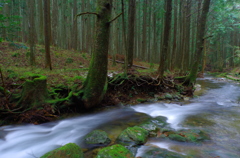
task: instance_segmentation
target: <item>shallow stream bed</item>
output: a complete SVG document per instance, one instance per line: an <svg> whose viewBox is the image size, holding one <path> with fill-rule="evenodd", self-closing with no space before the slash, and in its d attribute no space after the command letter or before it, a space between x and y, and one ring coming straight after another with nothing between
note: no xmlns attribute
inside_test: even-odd
<svg viewBox="0 0 240 158"><path fill-rule="evenodd" d="M116 138L121 131L126 128L140 123L150 117L164 116L167 117L171 127L177 130L182 129L201 129L205 131L210 135L211 139L200 144L177 142L168 140L161 138L152 138L143 146L139 148L136 156L140 156L153 146L167 149L185 155L192 155L192 157L205 157L238 158L240 154L240 103L240 86L236 83L216 78L207 77L197 81L205 91L202 95L188 101L176 104L159 102L150 104L145 104L124 108L106 111L100 113L87 115L45 124L39 125L4 126L0 128L0 158L30 158L39 157L49 151L67 143L72 142L82 146L82 139L86 134L95 129L103 129L109 134L112 139Z"/></svg>

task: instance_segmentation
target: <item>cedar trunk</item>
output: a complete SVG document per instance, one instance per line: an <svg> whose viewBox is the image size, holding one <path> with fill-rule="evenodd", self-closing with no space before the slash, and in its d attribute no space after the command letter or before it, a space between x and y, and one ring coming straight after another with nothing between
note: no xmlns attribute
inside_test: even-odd
<svg viewBox="0 0 240 158"><path fill-rule="evenodd" d="M196 53L196 58L194 62L193 63L190 73L187 77L185 81L187 84L191 85L195 83L197 77L198 67L199 66L202 55L203 48L204 42L205 27L206 27L207 16L209 11L210 1L212 0L204 0L203 6L202 13L199 20L199 26L197 28L197 37L196 50L195 55Z"/></svg>
<svg viewBox="0 0 240 158"><path fill-rule="evenodd" d="M102 99L106 91L107 83L107 76L108 54L109 37L110 31L110 23L109 23L111 15L111 10L112 0L98 0L97 3L97 15L96 30L96 34L93 53L92 54L89 70L86 81L84 82L83 91L83 95L82 99L86 108L90 108L98 105L98 104Z"/></svg>

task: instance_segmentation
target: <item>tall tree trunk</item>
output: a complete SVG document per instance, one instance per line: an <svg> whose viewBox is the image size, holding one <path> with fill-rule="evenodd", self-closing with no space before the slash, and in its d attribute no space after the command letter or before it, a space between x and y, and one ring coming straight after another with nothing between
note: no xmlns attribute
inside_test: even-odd
<svg viewBox="0 0 240 158"><path fill-rule="evenodd" d="M197 30L197 35L196 50L195 55L196 53L196 58L192 66L190 73L187 77L185 81L185 83L187 83L191 85L195 83L197 77L198 67L200 63L200 60L202 56L202 52L204 43L204 39L205 29L206 25L207 17L209 10L211 0L204 0L203 5L202 13L201 14L198 25Z"/></svg>
<svg viewBox="0 0 240 158"><path fill-rule="evenodd" d="M107 83L107 77L108 55L109 36L110 30L110 25L109 20L110 22L112 4L112 0L98 0L97 3L97 11L96 34L93 53L92 52L92 56L86 81L84 82L82 99L86 108L90 108L98 105L98 104L102 99L106 91Z"/></svg>
<svg viewBox="0 0 240 158"><path fill-rule="evenodd" d="M129 55L125 58L128 58L128 65L130 68L133 64L133 58L134 44L135 32L134 27L135 29L135 0L130 0L129 3L129 10L128 27L128 48L127 52L128 51L127 55Z"/></svg>
<svg viewBox="0 0 240 158"><path fill-rule="evenodd" d="M172 15L171 17L172 9L172 0L165 0L166 11L165 15L164 32L162 45L160 55L160 62L158 70L158 75L159 79L162 79L163 77L164 72L165 68L165 64L167 53L167 51L169 43L169 36L171 28L171 21Z"/></svg>
<svg viewBox="0 0 240 158"><path fill-rule="evenodd" d="M75 20L73 16L73 28L72 32L73 42L73 49L76 50L77 50L77 49L78 37L77 39L78 35L77 23L77 19L76 18ZM77 0L74 0L73 3L74 3L73 6L73 15L77 15L77 7L78 9L77 4Z"/></svg>
<svg viewBox="0 0 240 158"><path fill-rule="evenodd" d="M51 59L50 53L51 33L50 15L50 1L48 0L44 0L44 19L45 35L45 54L46 52L45 57L45 68L50 68L48 69L52 70Z"/></svg>
<svg viewBox="0 0 240 158"><path fill-rule="evenodd" d="M35 8L34 10L35 5L35 1L33 0L28 0L29 14L29 35L30 51L30 65L33 66L35 65L35 29L34 14Z"/></svg>

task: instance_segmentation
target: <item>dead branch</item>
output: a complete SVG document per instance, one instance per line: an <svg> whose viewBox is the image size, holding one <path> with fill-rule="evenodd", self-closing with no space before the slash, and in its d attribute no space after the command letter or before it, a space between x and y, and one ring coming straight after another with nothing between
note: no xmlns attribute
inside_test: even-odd
<svg viewBox="0 0 240 158"><path fill-rule="evenodd" d="M120 13L120 14L116 16L116 17L109 21L109 23L113 22L114 21L122 15L122 13Z"/></svg>
<svg viewBox="0 0 240 158"><path fill-rule="evenodd" d="M80 16L84 15L89 14L97 15L98 17L98 14L94 12L85 12L78 14L75 16L75 21L77 17Z"/></svg>

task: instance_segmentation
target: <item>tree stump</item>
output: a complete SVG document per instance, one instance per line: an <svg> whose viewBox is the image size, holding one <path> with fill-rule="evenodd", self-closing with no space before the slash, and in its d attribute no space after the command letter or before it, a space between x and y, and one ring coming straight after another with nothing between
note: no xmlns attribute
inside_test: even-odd
<svg viewBox="0 0 240 158"><path fill-rule="evenodd" d="M20 100L19 100L17 105L26 108L31 108L38 107L45 103L46 103L46 101L49 97L48 91L47 88L47 80L46 76L36 75L32 75L34 76L30 76L30 79L26 80L23 86L23 91L22 89Z"/></svg>

